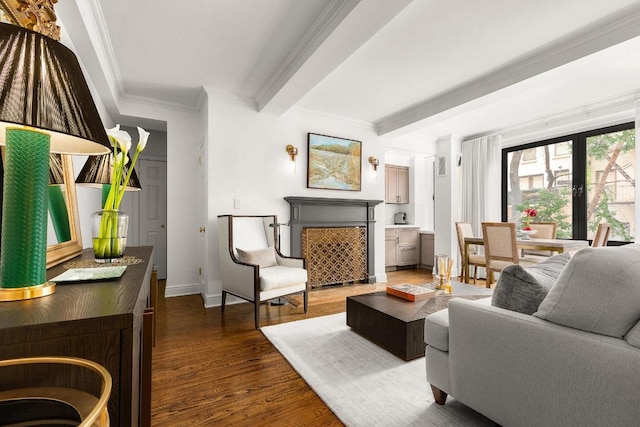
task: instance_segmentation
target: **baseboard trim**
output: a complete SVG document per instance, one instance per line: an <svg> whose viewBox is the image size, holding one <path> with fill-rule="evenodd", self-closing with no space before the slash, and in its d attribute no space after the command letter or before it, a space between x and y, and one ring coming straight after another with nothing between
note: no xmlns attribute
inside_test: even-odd
<svg viewBox="0 0 640 427"><path fill-rule="evenodd" d="M165 297L174 297L190 295L200 294L201 292L199 284L196 283L194 284L167 285L165 289Z"/></svg>
<svg viewBox="0 0 640 427"><path fill-rule="evenodd" d="M216 307L221 305L221 293L216 293L218 294L208 295L203 297L204 303L204 308L211 308ZM246 300L236 297L230 294L227 294L226 305L235 304L244 302L248 302Z"/></svg>

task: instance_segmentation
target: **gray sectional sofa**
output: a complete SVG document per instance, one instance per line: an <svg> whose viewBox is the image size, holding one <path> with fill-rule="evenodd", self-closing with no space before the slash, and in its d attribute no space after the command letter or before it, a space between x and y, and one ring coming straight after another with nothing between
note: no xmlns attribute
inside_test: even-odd
<svg viewBox="0 0 640 427"><path fill-rule="evenodd" d="M425 322L426 360L426 374L437 402L443 405L449 395L503 426L640 426L640 244L613 248L587 248L579 251L570 259L565 255L552 257L537 266L526 269L516 266L506 268L501 275L492 298L481 300L452 299L447 309L428 316Z"/></svg>

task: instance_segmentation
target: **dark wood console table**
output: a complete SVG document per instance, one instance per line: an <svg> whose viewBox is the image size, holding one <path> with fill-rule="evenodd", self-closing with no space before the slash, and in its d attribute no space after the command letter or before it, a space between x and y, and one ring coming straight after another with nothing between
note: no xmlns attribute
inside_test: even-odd
<svg viewBox="0 0 640 427"><path fill-rule="evenodd" d="M153 247L127 247L125 255L142 259L143 263L128 265L121 279L69 284L58 284L53 295L28 301L0 302L0 359L6 359L37 356L72 356L90 359L104 366L112 374L113 385L108 407L112 426L150 426L151 374L151 348L153 344L153 309L156 285L153 270ZM23 378L9 376L0 377L0 389L18 388ZM48 280L66 271L61 264L46 271ZM93 259L92 249L85 249L82 255L71 260Z"/></svg>

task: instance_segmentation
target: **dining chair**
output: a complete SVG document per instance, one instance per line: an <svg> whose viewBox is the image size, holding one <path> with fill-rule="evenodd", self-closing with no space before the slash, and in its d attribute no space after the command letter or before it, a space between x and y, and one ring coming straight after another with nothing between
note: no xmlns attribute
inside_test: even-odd
<svg viewBox="0 0 640 427"><path fill-rule="evenodd" d="M465 243L464 241L465 237L473 237L473 232L471 222L455 222L461 259L462 271L462 281L467 283L468 279L465 275L465 265L473 266L474 270L474 284L477 284L477 279L478 267L486 267L486 262L484 254L478 254L476 246L469 246L469 259L465 260Z"/></svg>
<svg viewBox="0 0 640 427"><path fill-rule="evenodd" d="M555 239L557 232L557 222L534 222L530 224L530 228L537 232L531 237L535 238L546 239ZM539 256L546 257L551 256L555 253L553 251L528 249L523 249L521 255L524 256Z"/></svg>
<svg viewBox="0 0 640 427"><path fill-rule="evenodd" d="M596 233L592 242L591 247L600 247L607 246L611 230L611 223L600 223L597 228Z"/></svg>
<svg viewBox="0 0 640 427"><path fill-rule="evenodd" d="M541 260L524 257L519 257L516 237L516 224L507 222L483 222L482 225L487 276L486 287L489 288L493 282L494 278L494 273L499 273L506 267L510 265L517 264L527 267L537 263Z"/></svg>

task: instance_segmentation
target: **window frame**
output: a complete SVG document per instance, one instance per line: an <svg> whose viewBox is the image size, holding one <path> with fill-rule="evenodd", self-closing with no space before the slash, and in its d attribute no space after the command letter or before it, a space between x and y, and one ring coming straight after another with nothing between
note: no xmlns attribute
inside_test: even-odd
<svg viewBox="0 0 640 427"><path fill-rule="evenodd" d="M587 186L587 139L594 136L628 130L635 129L634 121L621 124L594 129L514 146L502 148L501 175L501 213L502 221L508 221L508 156L511 152L530 149L565 142L572 142L572 152L566 156L571 158L572 168L572 180L570 187L574 189L572 199L572 239L587 240L588 226L586 218L587 204L586 190ZM626 244L631 242L615 241L610 240L609 245L614 246ZM637 210L637 201L633 200ZM580 188L584 190L578 194ZM636 223L636 234L638 225Z"/></svg>

